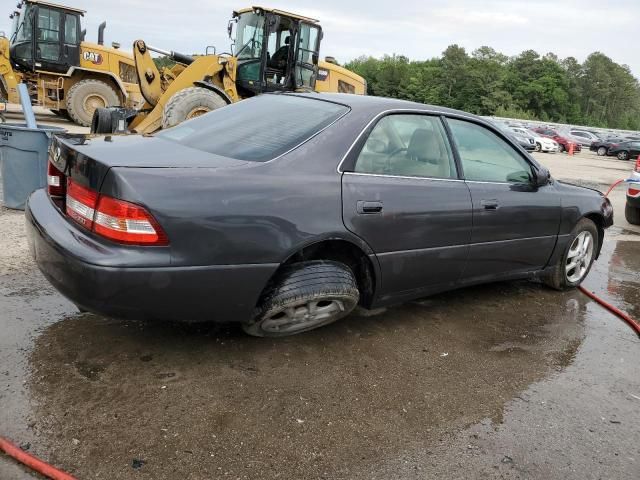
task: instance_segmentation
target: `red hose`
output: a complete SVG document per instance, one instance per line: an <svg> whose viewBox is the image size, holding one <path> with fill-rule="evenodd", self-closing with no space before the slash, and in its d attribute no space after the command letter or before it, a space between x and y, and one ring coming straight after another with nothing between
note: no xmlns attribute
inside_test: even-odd
<svg viewBox="0 0 640 480"><path fill-rule="evenodd" d="M622 319L630 325L636 332L640 337L640 324L633 319L627 314L616 307L610 304L597 296L592 292L588 290L582 286L577 287L586 295Z"/></svg>
<svg viewBox="0 0 640 480"><path fill-rule="evenodd" d="M4 451L5 453L19 462L29 467L33 470L52 480L77 480L76 478L27 453L3 437L0 437L0 450Z"/></svg>

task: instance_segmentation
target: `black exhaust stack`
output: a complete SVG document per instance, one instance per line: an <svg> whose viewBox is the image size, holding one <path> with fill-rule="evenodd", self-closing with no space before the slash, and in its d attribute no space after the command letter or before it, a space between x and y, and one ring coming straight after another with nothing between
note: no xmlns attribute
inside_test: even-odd
<svg viewBox="0 0 640 480"><path fill-rule="evenodd" d="M98 32L98 44L100 45L104 45L104 30L106 27L106 21L104 21L99 25Z"/></svg>

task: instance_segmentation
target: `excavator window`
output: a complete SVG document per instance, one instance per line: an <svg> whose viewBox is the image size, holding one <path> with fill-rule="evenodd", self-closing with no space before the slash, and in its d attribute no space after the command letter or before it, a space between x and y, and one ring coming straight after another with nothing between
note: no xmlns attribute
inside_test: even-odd
<svg viewBox="0 0 640 480"><path fill-rule="evenodd" d="M37 33L37 57L42 60L47 61L52 61L57 62L60 58L60 11L55 10L48 8L40 7L38 12Z"/></svg>

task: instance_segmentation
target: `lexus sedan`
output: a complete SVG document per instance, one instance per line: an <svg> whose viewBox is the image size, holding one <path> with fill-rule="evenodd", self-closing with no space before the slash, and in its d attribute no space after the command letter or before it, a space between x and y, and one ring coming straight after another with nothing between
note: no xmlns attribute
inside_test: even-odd
<svg viewBox="0 0 640 480"><path fill-rule="evenodd" d="M611 203L598 191L558 182L506 133L476 116L458 111L397 100L340 94L266 94L219 109L151 136L105 136L68 135L56 137L51 147L47 189L38 190L29 197L26 219L30 248L43 275L82 310L125 319L239 322L249 335L283 336L310 330L345 317L357 306L375 308L473 284L512 279L540 279L558 290L580 285L602 248L604 230L613 223Z"/></svg>

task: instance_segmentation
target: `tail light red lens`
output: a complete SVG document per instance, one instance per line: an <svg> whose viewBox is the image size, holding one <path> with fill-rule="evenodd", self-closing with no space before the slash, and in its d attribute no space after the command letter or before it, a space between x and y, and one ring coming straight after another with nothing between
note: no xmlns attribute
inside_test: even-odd
<svg viewBox="0 0 640 480"><path fill-rule="evenodd" d="M48 192L50 196L65 196L66 187L66 179L64 174L51 162L49 162L48 167L47 178Z"/></svg>
<svg viewBox="0 0 640 480"><path fill-rule="evenodd" d="M69 178L67 186L66 211L71 218L88 229L92 228L98 197L97 192L80 185Z"/></svg>
<svg viewBox="0 0 640 480"><path fill-rule="evenodd" d="M120 243L144 245L168 245L168 240L164 232L154 219L143 207L124 201L101 195L98 204L94 219L94 231L98 234Z"/></svg>
<svg viewBox="0 0 640 480"><path fill-rule="evenodd" d="M79 224L101 236L119 243L135 245L150 245L161 246L168 245L168 238L160 226L149 212L141 206L100 194L69 179L67 186L66 209L68 215Z"/></svg>
<svg viewBox="0 0 640 480"><path fill-rule="evenodd" d="M629 196L634 197L640 195L640 190L638 189L633 188L629 187L627 192Z"/></svg>

